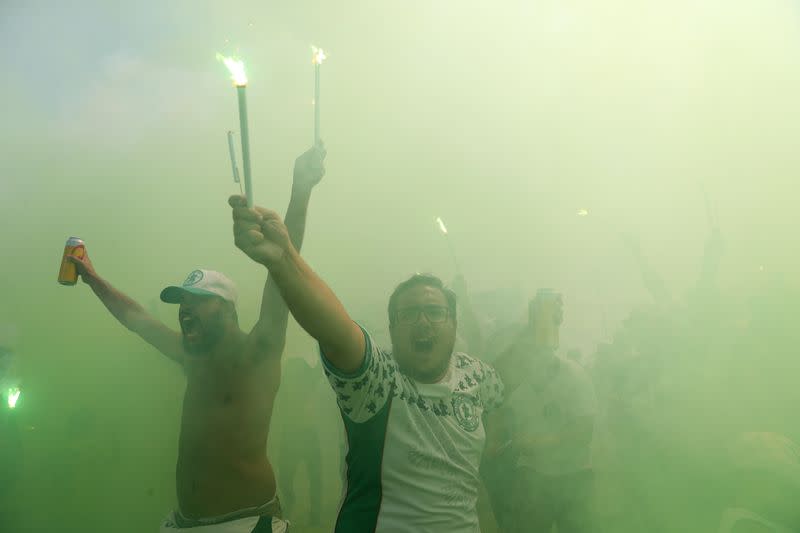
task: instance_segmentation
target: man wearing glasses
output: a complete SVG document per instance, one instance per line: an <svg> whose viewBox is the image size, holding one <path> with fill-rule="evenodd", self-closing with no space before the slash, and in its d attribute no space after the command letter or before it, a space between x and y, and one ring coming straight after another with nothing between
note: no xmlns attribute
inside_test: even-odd
<svg viewBox="0 0 800 533"><path fill-rule="evenodd" d="M379 349L367 332L353 322L334 293L311 269L292 246L278 214L261 208L248 209L242 197L232 197L235 242L247 255L268 268L296 321L319 342L324 368L337 397L344 424L347 442L345 493L335 527L336 533L367 532L465 532L474 533L480 531L476 509L479 483L478 469L486 438L483 416L498 405L502 398L502 385L493 368L465 354L453 352L457 322L455 295L434 276L416 275L399 285L390 297L388 308L392 353Z"/></svg>

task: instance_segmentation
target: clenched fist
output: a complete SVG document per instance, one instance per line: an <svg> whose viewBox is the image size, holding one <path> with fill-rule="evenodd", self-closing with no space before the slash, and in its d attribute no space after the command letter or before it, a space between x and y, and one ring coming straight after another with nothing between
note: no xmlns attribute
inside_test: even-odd
<svg viewBox="0 0 800 533"><path fill-rule="evenodd" d="M247 207L246 197L235 195L229 198L228 202L232 209L234 238L236 246L252 259L268 268L273 267L283 259L291 246L288 232L279 215L273 211L256 206L252 208Z"/></svg>

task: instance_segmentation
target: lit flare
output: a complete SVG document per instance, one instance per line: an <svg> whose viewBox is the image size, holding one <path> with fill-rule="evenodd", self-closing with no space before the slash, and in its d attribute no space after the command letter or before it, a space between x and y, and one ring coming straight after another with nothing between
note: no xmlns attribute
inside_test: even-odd
<svg viewBox="0 0 800 533"><path fill-rule="evenodd" d="M232 57L226 57L218 53L216 57L225 64L231 74L231 78L235 86L239 87L243 87L247 85L248 81L245 71L245 67L242 60Z"/></svg>
<svg viewBox="0 0 800 533"><path fill-rule="evenodd" d="M9 388L8 391L8 408L15 409L16 405L21 394L21 390L18 388Z"/></svg>
<svg viewBox="0 0 800 533"><path fill-rule="evenodd" d="M323 49L317 47L312 45L312 63L316 65L321 65L327 57L327 55Z"/></svg>

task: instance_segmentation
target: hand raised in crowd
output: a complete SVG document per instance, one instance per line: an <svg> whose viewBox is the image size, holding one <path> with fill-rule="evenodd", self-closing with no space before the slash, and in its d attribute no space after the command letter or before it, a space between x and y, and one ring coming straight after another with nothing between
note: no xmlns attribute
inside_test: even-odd
<svg viewBox="0 0 800 533"><path fill-rule="evenodd" d="M273 211L259 207L248 208L246 198L239 195L234 195L229 198L228 202L231 207L234 224L233 229L236 246L253 260L269 268L280 262L291 247L288 232L279 215Z"/></svg>
<svg viewBox="0 0 800 533"><path fill-rule="evenodd" d="M705 246L705 253L710 256L719 257L723 255L725 248L725 241L721 231L718 227L714 227L706 241Z"/></svg>
<svg viewBox="0 0 800 533"><path fill-rule="evenodd" d="M67 256L67 259L74 264L79 275L84 283L88 283L92 278L96 278L97 274L89 257L87 252L85 252L84 256L80 257L72 255Z"/></svg>
<svg viewBox="0 0 800 533"><path fill-rule="evenodd" d="M327 153L322 142L319 145L311 148L296 158L293 175L293 189L308 192L321 181L325 174L325 170L324 161Z"/></svg>

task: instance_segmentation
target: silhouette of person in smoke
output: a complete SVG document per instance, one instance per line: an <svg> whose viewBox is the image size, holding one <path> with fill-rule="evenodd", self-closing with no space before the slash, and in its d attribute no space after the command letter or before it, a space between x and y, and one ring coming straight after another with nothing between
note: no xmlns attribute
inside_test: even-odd
<svg viewBox="0 0 800 533"><path fill-rule="evenodd" d="M288 514L297 514L292 512L297 504L297 496L295 488L296 476L301 467L305 466L309 481L308 488L309 523L313 526L321 525L320 517L322 502L322 481L321 446L318 427L321 420L320 405L320 389L326 385L321 370L312 368L302 357L292 357L285 360L282 380L284 384L279 401L280 417L281 422L277 435L279 459L278 467L281 479L281 492Z"/></svg>
<svg viewBox="0 0 800 533"><path fill-rule="evenodd" d="M594 483L591 448L597 405L593 384L585 370L573 361L555 355L559 342L559 330L563 317L561 296L550 291L540 291L530 305L529 324L509 351L498 360L497 367L507 386L508 399L505 407L500 410L505 416L504 426L510 438L505 466L509 477L501 487L495 480L493 502L500 504L499 519L506 533L548 533L555 524L561 533L583 533L591 529L590 506Z"/></svg>

